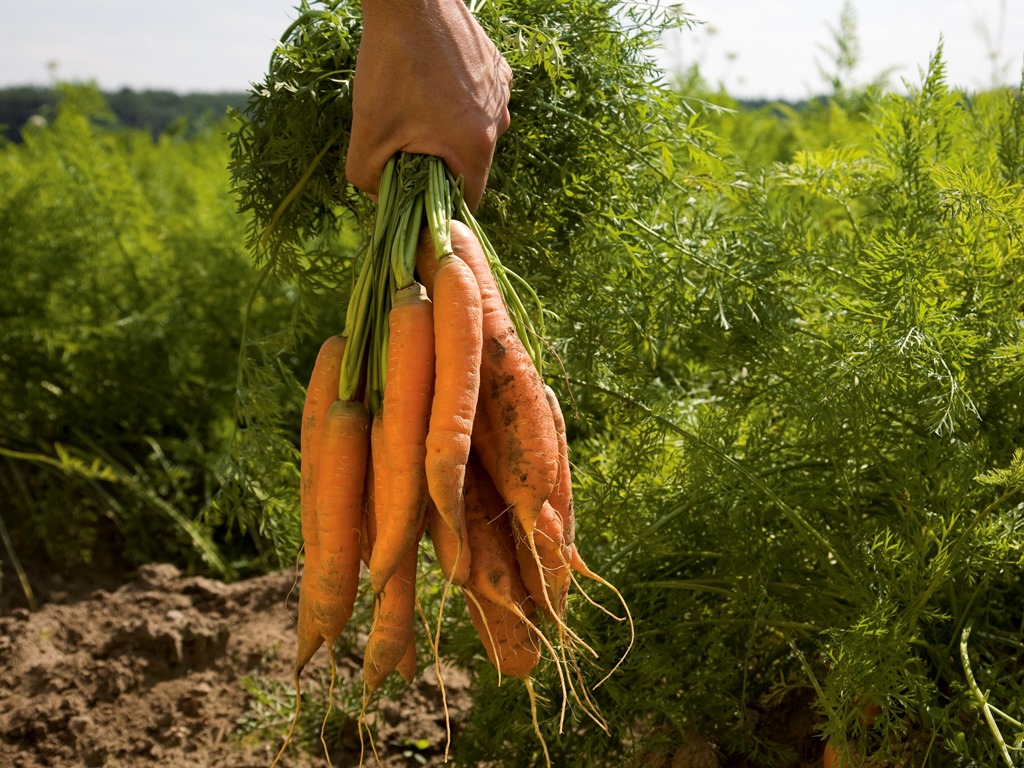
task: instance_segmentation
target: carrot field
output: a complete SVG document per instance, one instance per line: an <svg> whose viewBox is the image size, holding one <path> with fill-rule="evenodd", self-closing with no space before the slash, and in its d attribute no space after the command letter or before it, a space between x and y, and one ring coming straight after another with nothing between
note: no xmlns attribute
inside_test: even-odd
<svg viewBox="0 0 1024 768"><path fill-rule="evenodd" d="M392 223L343 178L359 3L304 1L249 101L214 119L179 123L159 133L123 126L101 93L86 84L61 84L58 103L0 147L0 756L6 765L1018 766L1024 748L1024 100L1019 87L965 93L948 82L941 44L906 88L846 81L843 61L818 98L797 104L747 105L687 74L661 72L654 51L660 35L688 17L604 0L492 0L478 16L514 69L510 125L477 213L460 208L458 182L431 163L401 167ZM375 413L404 413L390 427L423 425L400 477L372 499L410 495L404 529L366 511L375 474L398 477L376 458ZM119 597L82 645L111 681L75 656L76 682L42 681L43 643L71 654L73 626L62 623L74 608ZM314 496L347 493L356 545L311 538ZM332 403L359 404L358 447L309 448ZM440 272L455 260L473 269L461 276L483 290L483 310L448 315ZM170 711L189 737L155 716L133 727L157 747L118 737L112 711ZM434 324L421 336L402 337L397 311L406 299ZM195 685L211 686L217 711L200 717ZM346 559L344 578L323 570L332 546ZM517 442L481 439L502 418ZM486 352L498 341L516 368L500 369ZM312 481L310 466L360 466ZM396 573L416 587L403 596L384 587ZM338 584L328 617L324 584Z"/></svg>

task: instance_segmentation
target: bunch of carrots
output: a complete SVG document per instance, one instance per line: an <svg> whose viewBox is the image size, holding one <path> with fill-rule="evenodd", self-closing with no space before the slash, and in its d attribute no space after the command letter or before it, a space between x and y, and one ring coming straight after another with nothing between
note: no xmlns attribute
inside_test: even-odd
<svg viewBox="0 0 1024 768"><path fill-rule="evenodd" d="M531 676L545 651L560 670L563 719L567 691L603 726L587 695L564 670L575 667L575 649L589 647L565 623L567 595L577 573L612 587L586 566L576 547L571 473L563 414L556 395L539 374L541 339L501 262L463 201L458 183L438 158L400 153L389 162L382 177L376 220L347 309L344 332L323 342L308 387L301 425L301 523L305 557L298 604L296 678L321 646L326 644L334 676L333 644L350 620L364 571L375 600L364 656L363 715L371 696L395 670L410 683L417 671L416 624L424 625L436 660L441 621L433 633L417 602L416 583L422 544L427 538L447 588L458 587L489 659L499 673L523 680L529 692L535 730L543 746ZM550 624L557 632L554 643L542 627Z"/></svg>

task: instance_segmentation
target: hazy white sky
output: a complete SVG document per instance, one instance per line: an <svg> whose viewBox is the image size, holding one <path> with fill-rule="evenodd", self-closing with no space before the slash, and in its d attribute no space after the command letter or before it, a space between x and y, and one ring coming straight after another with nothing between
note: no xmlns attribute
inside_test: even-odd
<svg viewBox="0 0 1024 768"><path fill-rule="evenodd" d="M833 31L838 28L845 0L692 0L683 6L704 24L665 41L664 58L667 67L699 63L704 76L713 86L722 82L733 96L801 98L826 90L819 66L827 68L833 63L825 49L833 49ZM1024 0L851 0L860 48L860 62L853 74L853 84L865 84L890 70L888 81L899 89L905 80L916 86L941 40L950 84L971 90L990 86L996 78L1000 84L1019 84L1024 63Z"/></svg>
<svg viewBox="0 0 1024 768"><path fill-rule="evenodd" d="M137 2L122 0L50 0L46 3L0 0L0 86L49 84L55 77L68 81L93 80L103 89L166 89L181 92L239 91L262 79L273 44L296 14L292 0L173 0ZM838 26L843 0L691 0L683 5L705 24L666 42L662 58L667 68L699 62L706 78L737 96L801 98L823 90L817 64L829 62L821 47L830 44L830 27ZM1024 60L1024 0L852 0L861 46L861 63L854 75L856 81L869 81L886 69L895 68L891 82L898 86L903 78L915 83L942 35L951 83L973 89L991 84L995 70L1004 82L1018 83ZM994 67L991 52L998 54Z"/></svg>

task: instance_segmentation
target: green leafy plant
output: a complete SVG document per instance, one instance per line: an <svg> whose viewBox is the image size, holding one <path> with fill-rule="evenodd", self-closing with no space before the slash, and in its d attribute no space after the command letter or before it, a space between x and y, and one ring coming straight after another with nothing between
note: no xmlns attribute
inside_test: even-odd
<svg viewBox="0 0 1024 768"><path fill-rule="evenodd" d="M148 132L119 127L97 92L89 88L66 87L60 108L49 122L24 126L23 143L0 148L0 279L0 412L0 487L9 504L4 514L9 535L8 560L33 563L38 570L72 568L94 561L116 569L165 558L227 576L252 556L252 540L229 542L226 528L199 517L213 505L234 424L235 378L240 318L253 273L242 242L243 220L234 213L224 169L229 151L221 133L211 128L186 138L170 135L155 140ZM290 312L286 294L266 294L252 321L258 327L284 327Z"/></svg>
<svg viewBox="0 0 1024 768"><path fill-rule="evenodd" d="M360 693L357 685L339 687L336 701L323 696L305 695L299 721L294 729L296 748L303 748L311 752L318 752L322 749L321 736L326 743L353 742L358 743L357 722L352 713L358 710ZM293 687L272 678L255 676L243 679L242 683L249 696L247 711L239 720L235 732L242 741L257 742L278 742L281 734L289 729L293 721L296 692ZM326 690L329 686L329 680L321 679L317 681L318 689Z"/></svg>
<svg viewBox="0 0 1024 768"><path fill-rule="evenodd" d="M588 413L600 413L614 429L592 431L576 439L580 531L607 539L612 580L624 589L637 621L637 645L619 674L600 690L597 702L613 722L635 724L636 732L611 738L595 729L567 744L566 755L631 754L643 762L652 751L671 753L695 733L753 765L789 765L823 747L815 734L899 765L942 764L943 755L986 766L1005 761L1023 689L1015 660L1024 603L1019 576L1020 502L1014 476L1021 436L1018 354L1021 256L1021 190L1012 173L1020 93L963 94L947 88L941 50L908 97L887 94L873 102L857 134L796 153L790 162L744 167L742 154L735 161L745 183L718 186L675 214L678 238L666 245L664 265L677 261L676 310L641 398L613 381L597 391L592 380L577 384L596 393ZM777 718L788 709L818 712L802 739L781 738ZM985 683L970 684L958 650L968 626L972 663L986 672ZM709 111L712 131L719 125L752 118ZM996 739L987 710L1007 734ZM635 690L656 692L633 707ZM979 703L980 690L1000 714Z"/></svg>

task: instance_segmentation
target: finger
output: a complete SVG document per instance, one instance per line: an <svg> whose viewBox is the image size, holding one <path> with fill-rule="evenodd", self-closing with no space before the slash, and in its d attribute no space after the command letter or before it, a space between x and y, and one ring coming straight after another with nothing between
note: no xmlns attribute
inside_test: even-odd
<svg viewBox="0 0 1024 768"><path fill-rule="evenodd" d="M354 119L350 142L345 161L345 177L348 182L371 197L375 202L379 187L379 183L385 165L390 155L386 145L379 143L371 143L357 127Z"/></svg>

